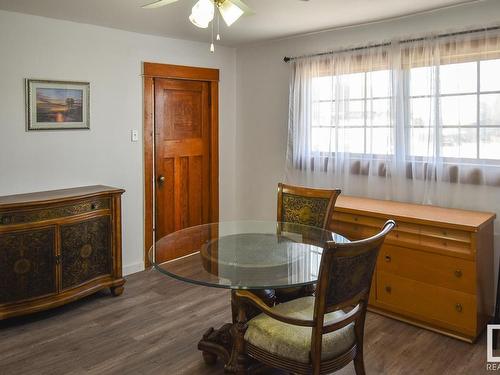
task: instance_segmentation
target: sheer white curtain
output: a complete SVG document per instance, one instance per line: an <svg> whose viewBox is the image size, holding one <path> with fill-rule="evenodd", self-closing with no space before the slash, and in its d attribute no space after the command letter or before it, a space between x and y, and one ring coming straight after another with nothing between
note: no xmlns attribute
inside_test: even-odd
<svg viewBox="0 0 500 375"><path fill-rule="evenodd" d="M286 180L291 183L320 187L339 187L347 194L446 206L500 212L500 73L500 33L491 31L459 33L451 36L419 38L413 41L392 41L379 46L315 57L297 59L293 62L290 85L289 133L287 159Z"/></svg>
<svg viewBox="0 0 500 375"><path fill-rule="evenodd" d="M353 52L347 52L331 56L301 59L295 62L294 71L291 84L289 133L289 152L291 167L306 179L315 179L325 174L334 176L336 181L350 182L350 177L361 173L370 175L378 172L377 167L387 161L393 147L393 126L390 111L392 92L388 67L388 48L380 47ZM372 132L372 126L377 128L377 132Z"/></svg>

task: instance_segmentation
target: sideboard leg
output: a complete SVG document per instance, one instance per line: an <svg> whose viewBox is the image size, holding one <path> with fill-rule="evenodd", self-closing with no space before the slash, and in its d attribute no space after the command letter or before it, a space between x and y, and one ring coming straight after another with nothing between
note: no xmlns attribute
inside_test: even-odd
<svg viewBox="0 0 500 375"><path fill-rule="evenodd" d="M113 286L115 287L110 287L111 294L115 297L119 296L123 293L124 289L124 287L122 286Z"/></svg>

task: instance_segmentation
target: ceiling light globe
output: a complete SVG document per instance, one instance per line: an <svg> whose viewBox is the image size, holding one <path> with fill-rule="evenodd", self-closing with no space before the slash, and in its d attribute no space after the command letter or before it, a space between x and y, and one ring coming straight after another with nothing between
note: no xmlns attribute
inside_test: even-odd
<svg viewBox="0 0 500 375"><path fill-rule="evenodd" d="M200 0L193 6L191 15L189 16L189 20L196 26L200 28L207 28L209 24L214 18L214 3L210 0Z"/></svg>
<svg viewBox="0 0 500 375"><path fill-rule="evenodd" d="M229 0L226 0L219 4L218 3L218 8L227 26L230 26L241 17L244 13L244 11L236 5Z"/></svg>

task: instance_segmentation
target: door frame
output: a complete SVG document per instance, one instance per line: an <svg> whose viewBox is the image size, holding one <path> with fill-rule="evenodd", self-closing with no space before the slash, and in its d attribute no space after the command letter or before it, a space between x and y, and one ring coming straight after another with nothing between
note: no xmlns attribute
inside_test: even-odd
<svg viewBox="0 0 500 375"><path fill-rule="evenodd" d="M159 78L202 81L208 82L209 86L210 120L210 150L209 193L210 200L209 215L209 220L216 223L219 219L219 187L218 120L218 97L219 69L143 62L143 116L144 168L144 260L145 268L149 268L151 264L148 255L149 249L153 246L155 239L154 233L155 211L155 183L156 179L154 166L155 156L155 133L154 129L155 97L154 79Z"/></svg>

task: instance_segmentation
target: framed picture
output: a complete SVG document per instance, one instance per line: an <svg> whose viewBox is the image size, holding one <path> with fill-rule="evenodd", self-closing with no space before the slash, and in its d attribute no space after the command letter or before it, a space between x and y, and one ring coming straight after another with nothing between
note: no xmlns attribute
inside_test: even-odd
<svg viewBox="0 0 500 375"><path fill-rule="evenodd" d="M72 129L90 129L90 84L87 82L74 82L43 80L26 79L26 106L27 130L49 130Z"/></svg>

